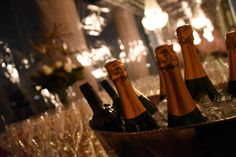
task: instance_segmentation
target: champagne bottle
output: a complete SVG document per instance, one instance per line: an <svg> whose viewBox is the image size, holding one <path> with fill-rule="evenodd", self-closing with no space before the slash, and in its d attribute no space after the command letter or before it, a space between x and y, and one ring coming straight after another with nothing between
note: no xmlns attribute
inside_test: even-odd
<svg viewBox="0 0 236 157"><path fill-rule="evenodd" d="M166 80L167 94L168 119L168 126L170 127L174 127L187 125L206 121L206 117L203 116L200 111L197 107L188 90L185 84L180 71L178 58L173 50L173 46L171 45L163 45L161 46L160 46L155 49L156 57L159 69L163 74Z"/></svg>
<svg viewBox="0 0 236 157"><path fill-rule="evenodd" d="M134 132L148 130L155 129L159 128L159 126L149 113L147 111L143 105L138 98L128 78L128 75L126 70L125 69L124 64L122 64L120 60L116 59L113 59L108 61L105 65L105 67L107 70L111 79L113 82L118 92L122 106L124 112L124 116L125 128L127 132Z"/></svg>
<svg viewBox="0 0 236 157"><path fill-rule="evenodd" d="M236 97L236 31L233 31L226 34L226 46L228 51L229 57L229 69L228 92L234 97Z"/></svg>
<svg viewBox="0 0 236 157"><path fill-rule="evenodd" d="M120 104L119 97L115 90L107 80L103 80L101 83L103 87L111 98L112 98L113 102L114 106L113 104L114 107L120 115L124 115L123 114L122 108ZM148 98L137 89L134 86L133 88L139 99L148 112L152 115L157 112L157 108L155 104Z"/></svg>
<svg viewBox="0 0 236 157"><path fill-rule="evenodd" d="M101 84L102 86L110 97L112 99L113 103L112 105L113 107L122 118L123 116L123 109L120 102L119 97L117 93L110 83L109 82L109 81L105 79L106 80L101 81Z"/></svg>
<svg viewBox="0 0 236 157"><path fill-rule="evenodd" d="M194 99L198 99L202 93L207 94L211 101L212 100L219 100L220 96L220 95L215 88L212 83L209 79L205 72L205 71L202 66L199 58L197 54L197 50L193 42L194 38L193 37L193 31L191 26L189 25L184 25L177 28L177 36L181 47L184 60L185 68L185 83L191 95Z"/></svg>
<svg viewBox="0 0 236 157"><path fill-rule="evenodd" d="M92 128L101 130L106 131L124 132L120 119L112 108L104 108L103 105L108 106L104 104L99 96L93 88L88 82L86 82L80 86L80 89L87 101L91 108L93 112L93 116L90 122Z"/></svg>

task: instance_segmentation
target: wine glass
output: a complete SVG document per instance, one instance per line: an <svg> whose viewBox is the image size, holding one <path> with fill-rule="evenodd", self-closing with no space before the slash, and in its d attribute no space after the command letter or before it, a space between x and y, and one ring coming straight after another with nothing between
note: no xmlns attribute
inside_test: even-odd
<svg viewBox="0 0 236 157"><path fill-rule="evenodd" d="M78 156L88 157L92 156L101 157L116 156L114 152L114 151L109 148L106 148L106 151L96 136L94 132L91 128L89 124L89 122L91 118L93 113L86 100L84 99L80 99L77 103L77 107L80 111L82 119L83 131L83 133L81 139L82 142L80 143L79 148L77 152ZM101 99L109 101L108 99L108 95L104 94L103 96L103 93Z"/></svg>
<svg viewBox="0 0 236 157"><path fill-rule="evenodd" d="M63 119L63 123L64 123L62 130L63 129L61 136L62 137L59 137L62 152L63 156L73 157L71 156L78 157L77 152L79 148L79 144L82 136L83 130L80 112L79 111L76 107L76 103L72 103L70 107L64 107L60 112L61 119Z"/></svg>
<svg viewBox="0 0 236 157"><path fill-rule="evenodd" d="M55 141L56 139L54 135L57 130L57 128L53 128L51 122L51 120L55 119L56 115L55 116L55 111L49 111L32 120L34 121L33 125L34 125L32 133L32 139L30 139L36 143L37 143L38 153L39 151L38 156L49 156L56 157L58 150L57 152L58 147L55 145Z"/></svg>
<svg viewBox="0 0 236 157"><path fill-rule="evenodd" d="M77 152L78 157L79 156L88 157L92 156L96 156L95 150L94 146L92 142L93 133L91 129L90 130L89 121L91 119L92 115L92 111L87 103L85 99L79 99L77 103L77 107L80 111L82 119L83 133L81 137L81 141L84 141L80 143L79 148Z"/></svg>

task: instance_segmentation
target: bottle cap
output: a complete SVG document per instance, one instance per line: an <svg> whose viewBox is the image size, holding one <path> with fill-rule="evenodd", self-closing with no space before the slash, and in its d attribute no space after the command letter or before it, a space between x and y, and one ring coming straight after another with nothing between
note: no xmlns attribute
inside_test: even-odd
<svg viewBox="0 0 236 157"><path fill-rule="evenodd" d="M167 45L163 45L159 46L155 49L156 57L159 69L163 69L167 70L172 69L177 65L178 65L179 61L177 56L176 55L176 54L173 49L173 45L171 44L165 44Z"/></svg>
<svg viewBox="0 0 236 157"><path fill-rule="evenodd" d="M236 48L236 31L232 31L226 34L226 45L227 49Z"/></svg>
<svg viewBox="0 0 236 157"><path fill-rule="evenodd" d="M193 30L191 26L192 25L185 25L178 27L176 30L179 43L182 44L189 42L193 42L194 38L193 37Z"/></svg>
<svg viewBox="0 0 236 157"><path fill-rule="evenodd" d="M118 59L110 59L112 60L108 60L105 65L105 67L107 70L112 81L115 81L121 79L126 79L128 76L126 71L125 68L124 64Z"/></svg>

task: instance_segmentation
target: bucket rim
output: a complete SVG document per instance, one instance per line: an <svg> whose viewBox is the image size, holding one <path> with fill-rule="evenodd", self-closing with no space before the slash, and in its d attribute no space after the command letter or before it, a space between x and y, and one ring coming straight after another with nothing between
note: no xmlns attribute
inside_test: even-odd
<svg viewBox="0 0 236 157"><path fill-rule="evenodd" d="M144 131L136 132L120 132L106 131L92 128L92 127L89 123L90 128L94 131L98 133L105 134L110 135L108 134L125 135L136 135L149 134L162 133L174 131L186 129L196 128L206 126L217 125L222 123L236 120L236 115L234 116L229 117L222 119L215 120L213 121L209 121L193 124L184 126L176 127L170 127L156 129Z"/></svg>

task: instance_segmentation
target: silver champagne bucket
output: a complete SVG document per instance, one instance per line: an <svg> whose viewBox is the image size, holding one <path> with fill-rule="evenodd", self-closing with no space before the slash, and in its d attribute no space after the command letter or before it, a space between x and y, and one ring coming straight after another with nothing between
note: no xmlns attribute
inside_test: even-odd
<svg viewBox="0 0 236 157"><path fill-rule="evenodd" d="M232 117L230 118L216 121L212 122L208 122L195 125L177 128L164 129L148 131L128 133L123 133L109 132L98 130L93 130L107 151L113 150L120 157L221 157L225 156L230 157L236 157L236 149L235 145L236 141L236 117Z"/></svg>

